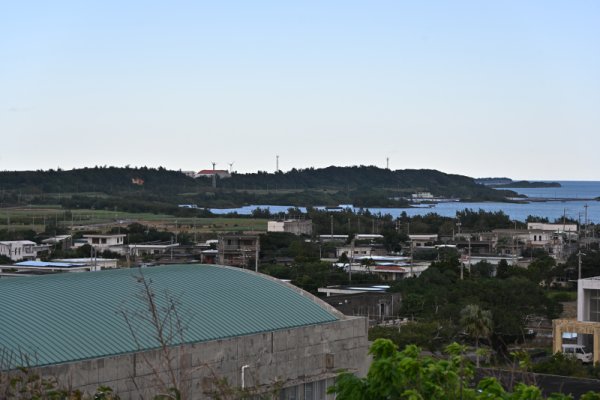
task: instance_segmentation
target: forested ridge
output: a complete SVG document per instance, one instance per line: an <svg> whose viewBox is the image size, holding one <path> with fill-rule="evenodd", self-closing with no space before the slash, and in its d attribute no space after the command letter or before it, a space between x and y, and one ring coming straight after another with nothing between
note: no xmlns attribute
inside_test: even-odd
<svg viewBox="0 0 600 400"><path fill-rule="evenodd" d="M477 201L500 201L508 193L492 189L475 183L474 179L465 176L448 174L434 170L390 170L369 166L313 168L272 173L262 172L243 174L233 172L231 178L217 179L217 189L212 188L212 178L192 178L178 171L163 168L101 167L97 167L68 170L8 171L0 172L0 201L4 204L38 201L44 201L45 195L59 195L65 198L78 198L78 203L86 203L85 198L91 196L97 200L98 194L105 195L103 201L109 203L112 196L116 196L165 203L195 203L200 206L215 207L240 206L246 204L279 204L305 206L312 205L335 205L346 202L361 206L397 206L406 204L402 197L418 191L427 191L437 196L451 197Z"/></svg>

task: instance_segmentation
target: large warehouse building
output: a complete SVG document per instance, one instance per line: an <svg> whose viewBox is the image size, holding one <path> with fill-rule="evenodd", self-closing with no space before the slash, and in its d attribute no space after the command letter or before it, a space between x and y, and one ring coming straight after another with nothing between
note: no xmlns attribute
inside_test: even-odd
<svg viewBox="0 0 600 400"><path fill-rule="evenodd" d="M367 326L364 318L345 316L317 298L293 286L267 276L236 268L208 265L177 265L151 268L78 273L0 280L0 370L10 370L20 366L28 366L46 376L56 377L61 384L92 393L100 386L110 386L123 398L149 398L171 387L178 387L188 399L208 398L223 389L239 390L244 388L252 393L275 393L280 399L324 399L326 390L340 369L363 374L367 366Z"/></svg>

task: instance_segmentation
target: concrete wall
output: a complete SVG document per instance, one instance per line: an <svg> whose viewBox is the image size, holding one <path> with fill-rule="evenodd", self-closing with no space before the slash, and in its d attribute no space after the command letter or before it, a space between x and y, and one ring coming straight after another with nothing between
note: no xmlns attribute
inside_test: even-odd
<svg viewBox="0 0 600 400"><path fill-rule="evenodd" d="M346 315L361 316L367 317L371 320L381 321L387 318L396 317L401 307L401 295L398 293L360 293L362 294L334 295L322 299Z"/></svg>
<svg viewBox="0 0 600 400"><path fill-rule="evenodd" d="M336 322L207 342L179 346L171 348L174 370L187 399L209 398L209 393L217 390L217 379L226 379L232 387L241 387L241 369L245 364L249 366L245 371L246 387L259 388L258 392L267 391L274 386L287 387L301 385L299 395L303 393L303 384L335 377L341 368L362 375L366 374L368 366L367 352L368 348L366 319L358 317L349 317ZM123 399L150 398L159 391L159 379L167 379L169 369L165 367L165 357L161 356L161 349L38 368L39 372L43 375L56 377L61 384L91 393L100 385L112 387Z"/></svg>

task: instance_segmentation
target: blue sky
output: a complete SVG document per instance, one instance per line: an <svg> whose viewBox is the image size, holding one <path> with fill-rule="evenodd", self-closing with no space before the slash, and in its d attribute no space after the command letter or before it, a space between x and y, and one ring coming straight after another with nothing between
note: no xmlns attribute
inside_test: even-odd
<svg viewBox="0 0 600 400"><path fill-rule="evenodd" d="M600 1L305 1L291 2L111 1L98 2L66 1L22 1L0 3L0 169L16 170L111 165L163 166L174 169L197 170L209 167L212 160L225 169L231 161L237 171L275 170L275 155L280 154L280 169L366 164L385 166L387 156L393 169L430 168L477 177L502 176L525 179L599 179L600 117Z"/></svg>

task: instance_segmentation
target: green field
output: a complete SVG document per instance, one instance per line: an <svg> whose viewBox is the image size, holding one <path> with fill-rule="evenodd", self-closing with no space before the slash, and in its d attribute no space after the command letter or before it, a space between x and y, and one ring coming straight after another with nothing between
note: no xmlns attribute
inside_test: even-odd
<svg viewBox="0 0 600 400"><path fill-rule="evenodd" d="M44 226L53 223L63 227L72 227L84 230L107 230L113 227L120 226L124 227L133 222L154 226L161 229L185 231L203 233L211 232L266 231L267 225L267 219L245 218L230 218L218 217L210 218L176 217L171 215L146 213L132 213L115 211L82 209L68 210L62 209L58 206L48 205L41 205L18 208L6 208L0 209L0 229L25 230L30 229L40 232L44 230Z"/></svg>

